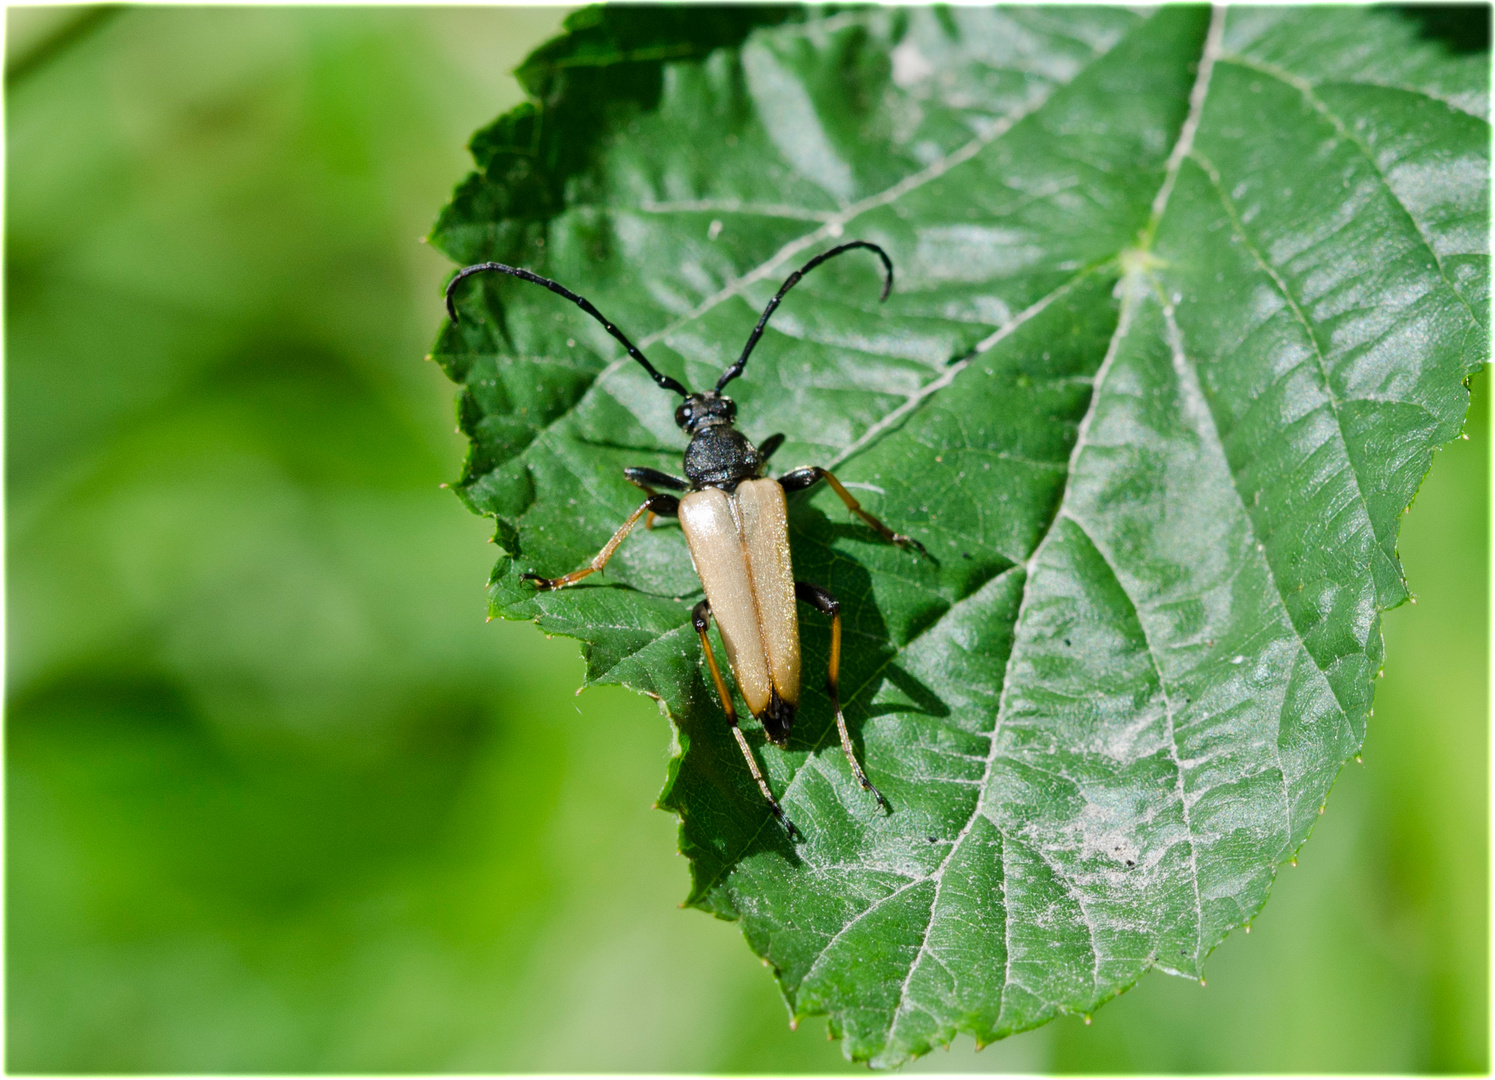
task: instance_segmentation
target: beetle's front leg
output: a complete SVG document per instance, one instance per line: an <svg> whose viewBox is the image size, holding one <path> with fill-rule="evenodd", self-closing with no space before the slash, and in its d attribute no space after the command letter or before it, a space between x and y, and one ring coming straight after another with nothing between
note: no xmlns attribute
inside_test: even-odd
<svg viewBox="0 0 1495 1080"><path fill-rule="evenodd" d="M827 590L808 582L795 582L796 598L813 606L831 619L831 644L828 664L826 689L835 713L841 744L854 776L862 788L872 794L883 808L891 812L890 804L867 777L856 757L839 699L838 683L841 646L841 623L839 602Z"/></svg>
<svg viewBox="0 0 1495 1080"><path fill-rule="evenodd" d="M656 493L651 495L624 523L588 565L581 569L557 578L547 578L531 573L523 573L522 578L533 582L540 591L556 590L571 585L591 574L602 570L615 551L641 517L646 513L675 517L678 513L679 499L672 495Z"/></svg>
<svg viewBox="0 0 1495 1080"><path fill-rule="evenodd" d="M787 816L774 796L758 765L744 734L738 725L734 703L717 664L707 633L709 627L710 609L709 601L703 599L693 609L692 622L700 638L702 648L729 724L747 763L750 771L771 811L792 840L800 839L800 833Z"/></svg>
<svg viewBox="0 0 1495 1080"><path fill-rule="evenodd" d="M920 542L912 537L897 533L862 508L860 504L830 471L817 466L805 466L791 471L778 478L778 483L788 492L807 489L823 479L828 483L850 512L856 515L886 539L899 547L913 547L926 556L928 552Z"/></svg>
<svg viewBox="0 0 1495 1080"><path fill-rule="evenodd" d="M690 491L690 485L688 481L649 467L628 467L623 470L625 478L651 496L657 494L655 487L661 487L676 491ZM652 530L656 514L649 511L645 521L645 528Z"/></svg>

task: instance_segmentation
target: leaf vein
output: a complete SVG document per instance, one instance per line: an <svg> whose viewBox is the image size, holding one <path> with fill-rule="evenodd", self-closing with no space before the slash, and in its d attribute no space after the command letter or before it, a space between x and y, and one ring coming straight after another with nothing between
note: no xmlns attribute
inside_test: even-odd
<svg viewBox="0 0 1495 1080"><path fill-rule="evenodd" d="M855 441L832 460L826 467L834 468L874 442L899 424L933 394L950 385L975 357L987 352L1089 276L1115 263L1114 257L1087 267L1026 308L977 344L970 355L948 366L941 375L912 393L900 404L871 426Z"/></svg>
<svg viewBox="0 0 1495 1080"><path fill-rule="evenodd" d="M1195 399L1201 437L1208 438L1224 463L1247 529L1252 539L1257 539L1255 525L1246 509L1245 501L1235 482L1235 473L1231 469L1212 414L1197 384L1197 376L1190 365L1184 349L1182 335L1174 316L1173 307L1159 299L1170 338L1170 350L1181 393ZM1308 650L1287 609L1286 598L1269 560L1263 555L1262 564L1281 607L1281 614L1291 628L1303 656L1307 657L1328 687L1343 716L1344 708L1322 668ZM1279 744L1277 750L1279 769L1284 775L1284 804L1290 804ZM1251 641L1265 637L1271 627L1265 626L1251 636ZM1289 842L1292 836L1290 811L1287 822ZM1153 283L1161 295L1161 285Z"/></svg>
<svg viewBox="0 0 1495 1080"><path fill-rule="evenodd" d="M1357 149L1375 172L1379 181L1408 222L1433 261L1444 284L1464 308L1473 324L1478 325L1478 321L1468 300L1449 278L1442 260L1417 218L1402 200L1382 169L1370 147L1314 92L1314 83L1268 62L1233 55L1225 58L1226 62L1250 69L1284 84L1299 92L1307 103L1333 126L1338 135Z"/></svg>
<svg viewBox="0 0 1495 1080"><path fill-rule="evenodd" d="M1196 838L1190 815L1190 804L1186 794L1180 748L1175 723L1173 703L1159 659L1136 602L1128 590L1111 556L1077 517L1065 510L1065 515L1096 551L1130 606L1142 635L1148 658L1158 682L1169 741L1168 756L1175 772L1175 792L1181 808L1189 852L1190 877L1196 916L1196 944L1194 959L1197 968L1203 948L1202 934L1204 921L1200 888Z"/></svg>
<svg viewBox="0 0 1495 1080"><path fill-rule="evenodd" d="M1272 282L1307 337L1322 381L1324 393L1339 437L1339 446L1343 454L1365 522L1379 540L1365 495L1361 477L1350 454L1339 402L1332 383L1327 362L1314 329L1286 282L1275 268L1264 257L1247 233L1233 202L1224 188L1221 175L1209 159L1196 152L1193 156L1214 188L1238 238L1256 263ZM1171 333L1177 333L1172 307L1163 300L1161 284L1155 282ZM1215 430L1214 438L1233 478L1236 472L1231 464L1212 420L1210 427ZM1174 360L1187 364L1180 334ZM1201 392L1200 405L1207 412L1212 413ZM1285 604L1287 597L1279 590Z"/></svg>

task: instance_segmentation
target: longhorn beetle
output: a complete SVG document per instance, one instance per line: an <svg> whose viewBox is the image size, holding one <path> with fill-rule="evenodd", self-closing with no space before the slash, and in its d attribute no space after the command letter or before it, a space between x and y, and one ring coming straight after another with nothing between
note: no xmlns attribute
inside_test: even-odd
<svg viewBox="0 0 1495 1080"><path fill-rule="evenodd" d="M880 299L885 301L893 285L892 260L879 245L857 239L821 253L792 274L768 303L737 361L727 367L711 391L697 394L655 368L641 351L587 300L551 280L524 269L489 261L461 269L446 287L446 306L453 324L459 321L453 294L462 280L482 272L497 272L538 284L576 304L604 327L647 372L658 386L682 397L674 419L690 438L683 462L686 480L649 467L625 467L623 476L649 496L584 568L553 578L524 574L540 591L563 588L601 570L641 517L678 516L706 598L694 607L691 617L729 725L768 807L793 840L800 834L774 797L738 724L733 698L720 672L707 634L710 616L715 616L741 696L772 742L787 747L799 699L801 658L795 599L804 601L832 619L827 686L845 756L858 783L887 810L888 802L868 779L856 757L839 700L838 685L841 645L840 603L825 588L793 579L786 515L786 494L826 481L849 510L890 542L928 554L917 540L894 532L865 510L829 470L816 466L799 467L773 479L764 475L765 465L786 436L775 433L756 448L735 426L736 405L721 392L742 370L783 297L809 272L834 256L859 248L876 253L886 273ZM659 492L656 487L687 493L681 496Z"/></svg>

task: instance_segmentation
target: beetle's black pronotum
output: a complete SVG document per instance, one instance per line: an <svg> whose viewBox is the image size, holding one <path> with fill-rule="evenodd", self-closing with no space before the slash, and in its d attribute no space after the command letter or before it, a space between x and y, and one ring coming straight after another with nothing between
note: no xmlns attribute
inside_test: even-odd
<svg viewBox="0 0 1495 1080"><path fill-rule="evenodd" d="M465 267L451 280L445 294L451 321L458 319L453 297L457 285L468 276L492 270L541 285L573 302L602 325L650 375L658 386L683 397L675 421L691 437L683 462L686 480L646 467L625 468L624 476L649 495L587 566L557 578L523 575L542 590L563 588L601 569L643 515L678 516L706 596L694 609L692 619L723 708L751 772L771 810L792 838L799 834L774 797L737 722L733 700L717 664L707 634L710 616L715 615L741 695L771 741L786 747L799 699L800 663L796 597L832 619L827 687L844 751L857 782L887 809L888 803L867 778L856 757L838 697L841 626L838 600L820 586L793 580L784 495L826 480L848 509L893 544L925 550L915 539L896 533L866 511L829 470L814 466L797 468L774 479L764 476L764 467L785 436L773 434L757 448L735 427L736 405L721 392L742 370L782 298L811 270L832 257L860 247L878 255L886 274L881 299L886 299L893 284L893 264L883 248L860 239L829 249L790 275L766 307L738 359L725 370L711 391L692 394L679 382L657 371L640 350L586 299L531 271L492 262ZM681 496L658 492L656 487L687 493Z"/></svg>

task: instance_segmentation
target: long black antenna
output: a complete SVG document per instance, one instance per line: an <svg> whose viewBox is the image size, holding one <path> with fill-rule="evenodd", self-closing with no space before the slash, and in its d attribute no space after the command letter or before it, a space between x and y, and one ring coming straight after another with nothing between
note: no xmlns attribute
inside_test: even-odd
<svg viewBox="0 0 1495 1080"><path fill-rule="evenodd" d="M873 251L880 258L885 270L885 280L879 302L886 300L892 288L894 275L891 259L881 247L871 242L856 240L835 247L817 256L790 275L783 285L769 302L737 361L727 368L715 386L715 390L718 394L731 380L740 375L749 356L761 337L768 321L787 293L810 271L824 262L849 250L863 248Z"/></svg>
<svg viewBox="0 0 1495 1080"><path fill-rule="evenodd" d="M554 281L526 270L495 262L487 262L462 268L447 285L445 295L447 311L452 322L456 324L459 320L454 301L454 289L466 278L482 272L499 272L538 284L571 301L603 325L607 332L623 345L629 355L644 367L657 385L667 390L688 398L689 392L681 383L657 370L631 341L587 300Z"/></svg>

